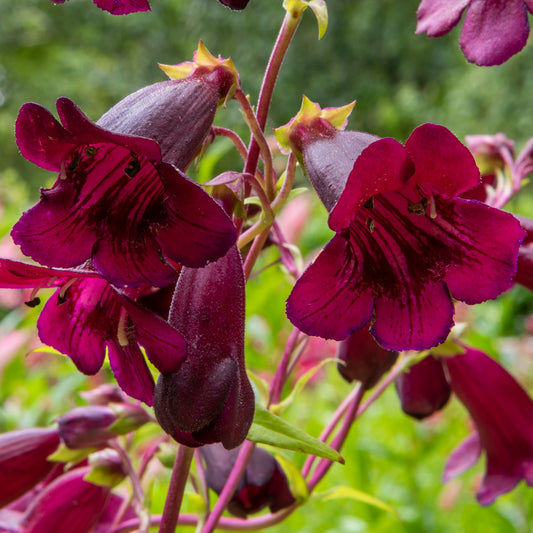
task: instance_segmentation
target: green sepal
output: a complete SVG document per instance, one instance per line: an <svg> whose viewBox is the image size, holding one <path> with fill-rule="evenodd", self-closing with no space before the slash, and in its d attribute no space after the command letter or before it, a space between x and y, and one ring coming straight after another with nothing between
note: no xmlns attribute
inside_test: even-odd
<svg viewBox="0 0 533 533"><path fill-rule="evenodd" d="M164 467L172 469L176 460L177 450L176 446L166 442L164 442L159 444L159 448L155 455L157 457Z"/></svg>
<svg viewBox="0 0 533 533"><path fill-rule="evenodd" d="M253 442L267 444L279 448L296 451L313 455L344 464L344 460L340 454L329 446L288 423L279 417L273 414L259 404L256 404L254 417L252 425L246 439Z"/></svg>
<svg viewBox="0 0 533 533"><path fill-rule="evenodd" d="M84 459L89 455L97 450L97 448L73 449L67 448L65 444L61 443L56 451L47 457L49 461L74 464Z"/></svg>
<svg viewBox="0 0 533 533"><path fill-rule="evenodd" d="M306 502L310 497L306 482L301 473L300 469L291 461L282 455L275 453L274 456L282 469L287 479L291 493L297 502L301 504Z"/></svg>
<svg viewBox="0 0 533 533"><path fill-rule="evenodd" d="M400 515L398 513L393 507L379 499L365 492L346 486L340 486L324 492L316 494L312 497L324 501L335 499L349 499L362 502L385 511L389 513L399 520L401 521Z"/></svg>
<svg viewBox="0 0 533 533"><path fill-rule="evenodd" d="M308 7L312 10L317 20L319 33L319 40L323 37L327 29L328 23L328 14L327 5L325 0L284 0L283 5L284 9L288 12L292 12L297 14L301 14Z"/></svg>
<svg viewBox="0 0 533 533"><path fill-rule="evenodd" d="M119 470L118 469L103 465L92 466L90 471L85 475L83 479L95 485L112 488L119 484L125 477L124 473Z"/></svg>

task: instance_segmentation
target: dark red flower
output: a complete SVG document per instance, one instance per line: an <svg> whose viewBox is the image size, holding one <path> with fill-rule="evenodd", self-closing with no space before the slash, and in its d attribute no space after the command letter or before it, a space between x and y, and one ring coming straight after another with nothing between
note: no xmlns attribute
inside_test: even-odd
<svg viewBox="0 0 533 533"><path fill-rule="evenodd" d="M453 324L454 308L452 298L472 304L495 298L512 285L519 245L524 235L517 220L509 214L477 202L464 200L458 196L479 183L479 172L470 153L449 130L441 126L426 124L415 129L404 146L390 138L369 142L367 134L332 132L330 127L305 137L316 122L292 127L292 145L299 137L306 169L314 183L326 181L326 185L315 188L330 211L329 227L337 233L320 255L298 280L287 302L287 314L292 323L307 334L342 340L371 321L370 330L380 345L389 350L426 349L444 342ZM355 162L339 198L336 183L344 184L345 169L354 158L349 156L346 140L354 144ZM326 143L338 148L325 153L321 145Z"/></svg>
<svg viewBox="0 0 533 533"><path fill-rule="evenodd" d="M250 514L256 513L268 506L269 510L273 513L291 505L296 501L290 490L287 479L281 467L274 457L264 450L259 448L255 448L243 475L237 486L235 491L227 506L229 512L243 518ZM219 495L222 491L239 454L240 447L227 451L220 443L202 447L200 453L205 462L205 473L207 485Z"/></svg>
<svg viewBox="0 0 533 533"><path fill-rule="evenodd" d="M179 277L169 317L169 323L184 335L187 342L188 356L177 372L160 374L154 393L154 410L160 425L179 442L189 446L199 446L221 441L225 448L233 448L242 443L252 422L254 411L254 395L246 374L244 354L245 283L241 257L237 248L233 246L225 256L201 269L183 268Z"/></svg>
<svg viewBox="0 0 533 533"><path fill-rule="evenodd" d="M89 375L95 374L102 366L107 351L110 363L118 383L128 395L152 405L153 379L139 345L144 346L147 356L160 371L172 372L177 369L186 356L186 344L181 334L162 319L134 302L124 294L118 292L95 271L56 269L41 267L0 258L0 288L58 288L43 308L37 324L40 339L44 343L69 356L80 371ZM31 306L38 305L39 300L36 296L27 303Z"/></svg>
<svg viewBox="0 0 533 533"><path fill-rule="evenodd" d="M222 4L234 10L243 10L247 5L249 1L250 0L219 0Z"/></svg>
<svg viewBox="0 0 533 533"><path fill-rule="evenodd" d="M95 267L104 277L117 286L147 284L163 286L174 280L175 270L168 260L194 267L200 267L224 254L235 241L236 231L229 218L211 197L182 173L163 161L160 146L152 139L129 135L138 122L137 132L148 135L147 121L164 137L171 127L178 128L173 113L184 112L185 101L178 99L190 82L178 81L163 82L163 88L156 87L135 97L126 109L122 103L103 120L107 125L117 127L112 131L93 124L69 99L59 98L57 106L63 126L44 108L34 103L25 104L19 114L16 127L17 141L22 154L29 160L45 169L59 172L59 178L51 189L42 190L39 203L23 215L12 231L13 238L25 254L41 264L53 267L76 267L91 258ZM177 128L182 138L195 141L175 149L176 136L169 136L175 144L163 146L171 163L188 164L200 146L203 135L196 135L186 121L187 132ZM180 106L166 108L166 130L162 124L162 110L156 103L168 101L174 95ZM220 95L215 92L206 115L212 118L200 129L207 134ZM128 116L127 108L134 114Z"/></svg>

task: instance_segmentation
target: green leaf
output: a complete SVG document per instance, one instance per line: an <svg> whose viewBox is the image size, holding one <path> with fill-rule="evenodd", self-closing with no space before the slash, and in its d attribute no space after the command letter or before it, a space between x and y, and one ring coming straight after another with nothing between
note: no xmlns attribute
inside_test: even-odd
<svg viewBox="0 0 533 533"><path fill-rule="evenodd" d="M253 442L267 444L276 447L310 454L344 464L344 460L338 452L334 450L329 446L288 423L270 412L260 405L256 404L253 423L248 434L247 439Z"/></svg>
<svg viewBox="0 0 533 533"><path fill-rule="evenodd" d="M350 499L362 502L388 512L396 518L401 521L401 519L398 513L394 508L370 494L364 492L347 486L340 486L322 493L316 494L317 498L325 501L333 499Z"/></svg>

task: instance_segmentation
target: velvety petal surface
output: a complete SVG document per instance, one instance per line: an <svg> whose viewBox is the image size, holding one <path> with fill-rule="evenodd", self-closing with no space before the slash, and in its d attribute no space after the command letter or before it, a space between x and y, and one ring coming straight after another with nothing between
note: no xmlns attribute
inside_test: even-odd
<svg viewBox="0 0 533 533"><path fill-rule="evenodd" d="M187 352L187 347L185 339L178 331L157 315L126 298L123 298L121 303L126 310L134 325L135 340L139 342L145 349L148 358L160 372L176 372L185 359Z"/></svg>
<svg viewBox="0 0 533 533"><path fill-rule="evenodd" d="M141 351L137 344L131 342L126 345L121 345L118 339L113 338L108 344L108 353L109 361L115 377L122 390L130 396L143 402L150 406L153 404L153 398L154 380Z"/></svg>
<svg viewBox="0 0 533 533"><path fill-rule="evenodd" d="M422 0L417 12L418 25L417 23L416 33L427 33L428 36L435 37L439 37L450 31L458 22L465 7L469 4L471 0Z"/></svg>
<svg viewBox="0 0 533 533"><path fill-rule="evenodd" d="M53 269L12 260L0 258L0 288L20 288L57 287L62 285L74 277L82 276L87 277L97 276L96 273L71 271L57 269Z"/></svg>
<svg viewBox="0 0 533 533"><path fill-rule="evenodd" d="M19 112L16 123L16 140L22 155L31 162L44 169L59 172L62 163L77 144L72 134L65 130L47 109L37 103L27 103L22 106Z"/></svg>
<svg viewBox="0 0 533 533"><path fill-rule="evenodd" d="M339 231L347 227L360 208L375 195L403 188L414 171L413 164L403 146L395 140L390 138L385 138L374 142L364 149L356 160L347 181L346 186L334 209L330 212L329 225L332 230Z"/></svg>
<svg viewBox="0 0 533 533"><path fill-rule="evenodd" d="M525 234L517 219L510 214L475 201L457 199L448 205L448 211L439 222L440 228L450 236L450 247L454 238L464 253L447 272L444 278L454 297L469 304L474 304L494 298L511 287L516 271L517 254Z"/></svg>
<svg viewBox="0 0 533 533"><path fill-rule="evenodd" d="M513 55L520 51L526 44L529 33L528 14L523 0L471 0L470 6L465 17L460 42L461 47L467 60L480 65L487 66L498 65L508 60Z"/></svg>
<svg viewBox="0 0 533 533"><path fill-rule="evenodd" d="M190 180L181 172L174 169L168 165L159 165L160 176L165 188L165 195L166 221L157 228L157 239L167 257L186 266L196 268L205 266L209 262L215 261L226 253L235 242L236 238L236 230L231 220L220 206L199 186Z"/></svg>
<svg viewBox="0 0 533 533"><path fill-rule="evenodd" d="M480 184L480 172L471 153L465 145L445 127L428 123L415 128L405 144L405 148L414 164L415 171L409 182L413 186L418 185L422 187L426 184L430 184L432 189L442 195L453 197Z"/></svg>
<svg viewBox="0 0 533 533"><path fill-rule="evenodd" d="M533 487L533 402L525 391L516 381L500 364L480 351L468 348L464 354L442 360L447 368L453 391L468 410L476 426L487 461L486 472L477 495L481 505L489 505L499 496L513 489L523 477L529 485Z"/></svg>
<svg viewBox="0 0 533 533"><path fill-rule="evenodd" d="M287 315L291 322L307 334L343 341L351 333L364 326L372 318L374 298L370 286L363 282L364 258L353 250L348 240L337 234L297 281L287 301Z"/></svg>
<svg viewBox="0 0 533 533"><path fill-rule="evenodd" d="M106 338L117 324L118 312L115 295L108 283L102 280L75 280L66 291L59 289L47 302L40 315L37 325L39 336L42 342L69 356L80 371L89 375L95 374L102 366L105 355L105 342Z"/></svg>

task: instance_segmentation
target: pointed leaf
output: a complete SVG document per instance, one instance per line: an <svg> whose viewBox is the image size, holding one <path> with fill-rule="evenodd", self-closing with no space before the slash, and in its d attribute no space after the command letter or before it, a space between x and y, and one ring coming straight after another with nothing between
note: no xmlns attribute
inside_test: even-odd
<svg viewBox="0 0 533 533"><path fill-rule="evenodd" d="M273 414L258 404L256 404L253 423L247 436L247 440L254 442L268 444L277 447L310 454L344 464L344 460L339 453L324 443L312 437L306 433Z"/></svg>
<svg viewBox="0 0 533 533"><path fill-rule="evenodd" d="M362 502L385 511L391 514L396 518L401 521L401 519L397 511L391 506L371 495L362 491L346 486L340 486L333 489L316 495L319 498L324 501L335 499L350 499Z"/></svg>

